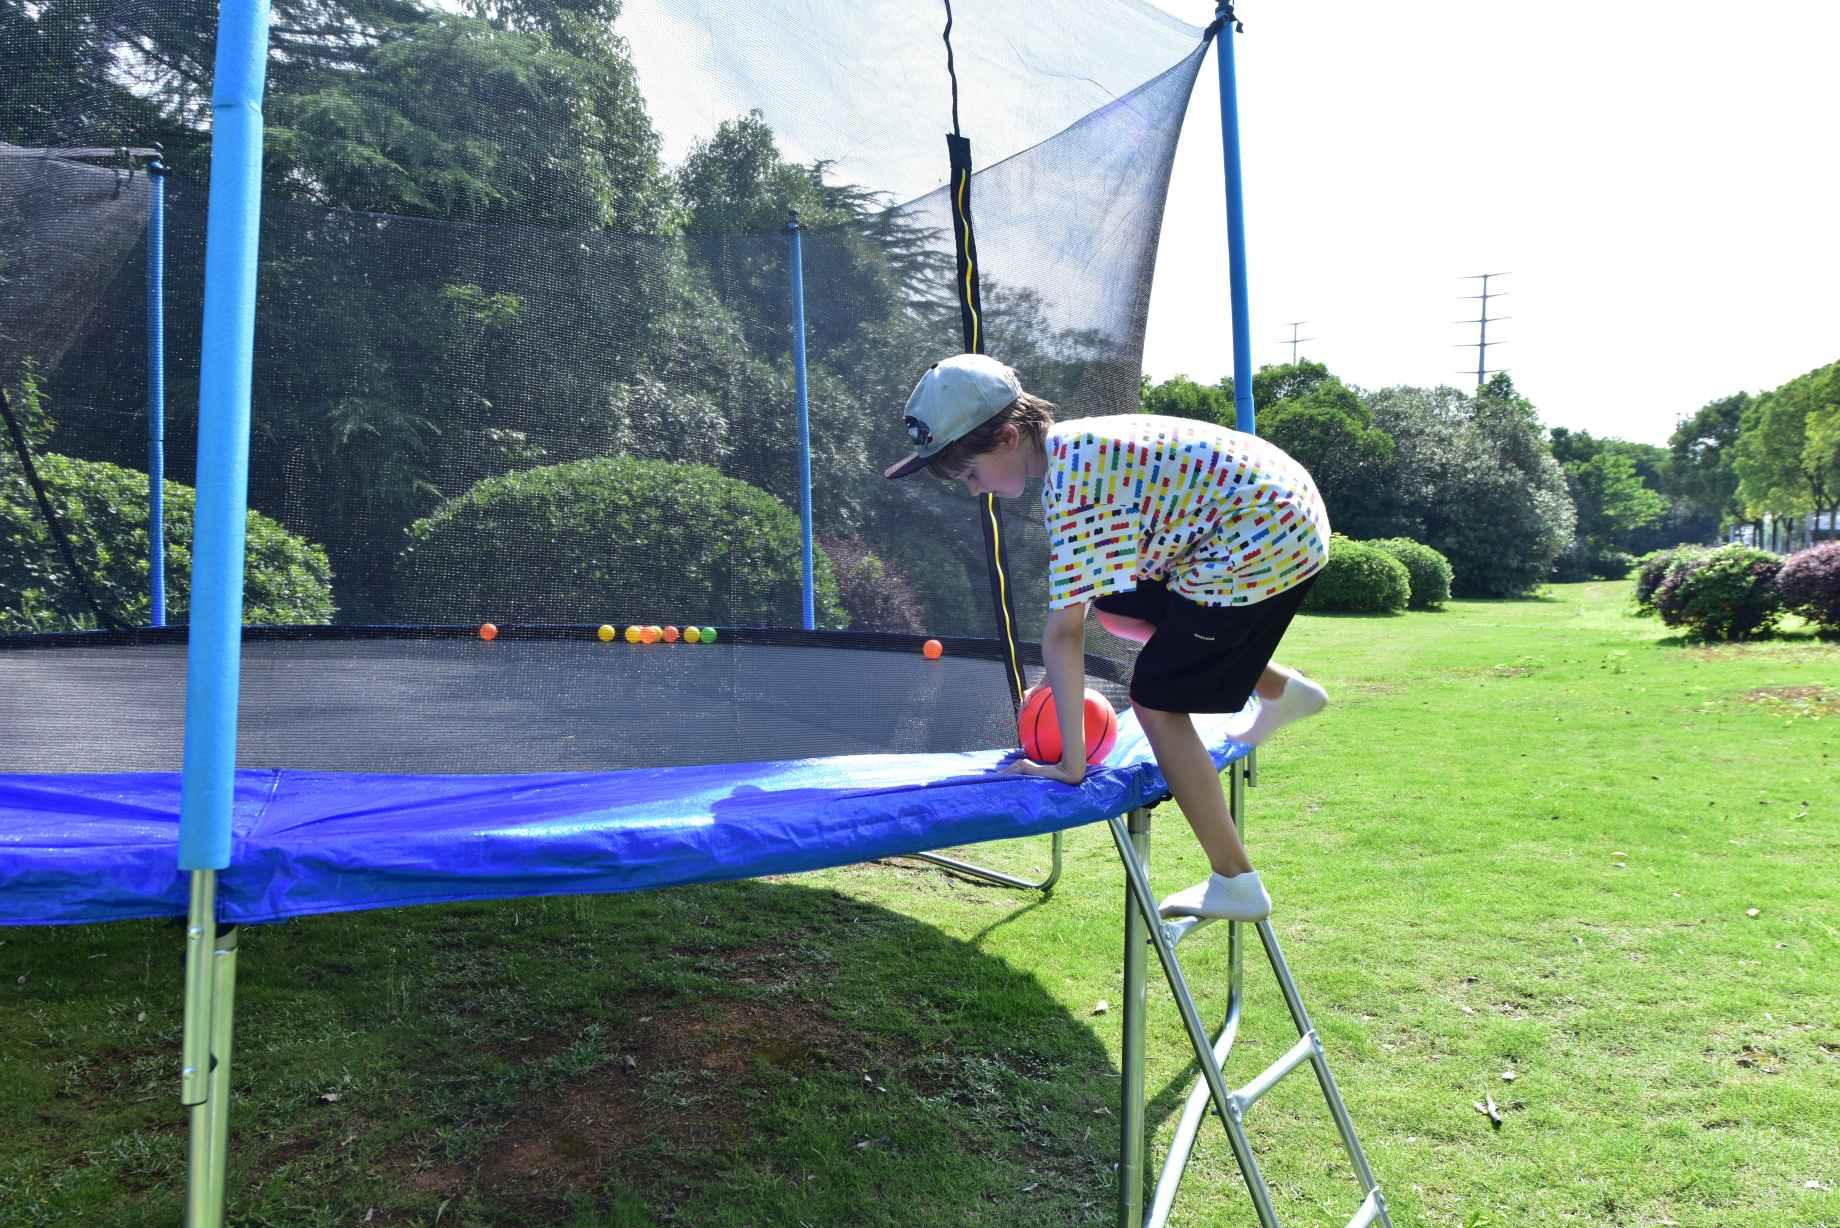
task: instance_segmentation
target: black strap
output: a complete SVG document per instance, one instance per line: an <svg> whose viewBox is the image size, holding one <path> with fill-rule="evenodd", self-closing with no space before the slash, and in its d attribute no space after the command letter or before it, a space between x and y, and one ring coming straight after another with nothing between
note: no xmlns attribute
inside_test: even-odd
<svg viewBox="0 0 1840 1228"><path fill-rule="evenodd" d="M947 21L945 39L952 86L953 132L947 135L956 262L955 294L960 308L964 353L984 353L983 317L971 200L973 172L970 142L958 132L957 84L950 39L952 22L950 0L946 0ZM1019 712L1023 693L1022 655L1017 637L1017 625L1009 575L1002 508L993 495L985 494L978 501L978 515L985 552L993 605L997 618L997 639L1003 647L1012 706Z"/></svg>
<svg viewBox="0 0 1840 1228"><path fill-rule="evenodd" d="M128 625L103 604L90 584L87 574L78 566L67 534L49 499L32 459L31 452L22 427L12 410L4 389L0 387L0 417L4 417L10 436L28 482L34 492L41 514L49 528L64 564L100 624L112 630L126 630Z"/></svg>

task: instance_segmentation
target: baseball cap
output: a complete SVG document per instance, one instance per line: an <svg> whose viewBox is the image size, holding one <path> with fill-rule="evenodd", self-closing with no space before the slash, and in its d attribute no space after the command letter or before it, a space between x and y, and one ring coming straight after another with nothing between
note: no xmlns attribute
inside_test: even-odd
<svg viewBox="0 0 1840 1228"><path fill-rule="evenodd" d="M988 420L1020 397L1023 389L1013 369L985 355L965 353L934 363L918 380L904 410L904 425L917 450L884 470L887 478L903 478L924 468L938 453Z"/></svg>

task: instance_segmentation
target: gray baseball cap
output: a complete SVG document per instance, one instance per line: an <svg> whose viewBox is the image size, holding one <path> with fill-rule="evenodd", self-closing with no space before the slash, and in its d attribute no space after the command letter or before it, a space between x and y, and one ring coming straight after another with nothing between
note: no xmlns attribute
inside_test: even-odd
<svg viewBox="0 0 1840 1228"><path fill-rule="evenodd" d="M1013 369L985 355L965 353L934 363L916 383L904 410L905 427L917 450L884 470L886 478L903 478L924 468L941 451L997 414L1022 395L1022 387Z"/></svg>

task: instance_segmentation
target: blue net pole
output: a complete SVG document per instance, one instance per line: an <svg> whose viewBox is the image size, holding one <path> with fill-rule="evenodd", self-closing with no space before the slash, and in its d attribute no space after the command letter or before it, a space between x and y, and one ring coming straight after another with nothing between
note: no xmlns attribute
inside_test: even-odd
<svg viewBox="0 0 1840 1228"><path fill-rule="evenodd" d="M807 631L815 627L813 531L812 516L811 463L801 230L795 209L787 222L792 316L791 327L798 417L800 510L802 530L802 625Z"/></svg>
<svg viewBox="0 0 1840 1228"><path fill-rule="evenodd" d="M1222 0L1215 15L1220 23L1217 50L1226 192L1232 332L1237 430L1248 433L1256 433L1250 336L1241 163L1233 37L1237 26L1230 1Z"/></svg>
<svg viewBox="0 0 1840 1228"><path fill-rule="evenodd" d="M164 571L165 561L163 520L164 434L164 331L163 327L164 203L165 166L158 155L150 159L145 168L149 178L149 211L147 281L147 337L149 441L149 550L150 626L166 626Z"/></svg>
<svg viewBox="0 0 1840 1228"><path fill-rule="evenodd" d="M269 20L268 0L224 0L220 12L213 94L213 125L200 386L199 442L178 866L183 870L216 870L228 865L235 764L253 348L263 136L262 108Z"/></svg>

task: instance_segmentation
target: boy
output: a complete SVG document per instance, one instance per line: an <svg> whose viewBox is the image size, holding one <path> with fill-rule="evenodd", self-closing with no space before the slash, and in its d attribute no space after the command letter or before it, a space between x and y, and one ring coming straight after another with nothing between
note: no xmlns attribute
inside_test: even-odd
<svg viewBox="0 0 1840 1228"><path fill-rule="evenodd" d="M927 469L978 494L1019 497L1029 478L1040 478L1049 549L1049 610L1041 647L1067 750L1060 764L1017 763L1013 770L1077 785L1083 778L1084 619L1089 604L1107 631L1143 644L1130 684L1132 704L1176 801L1206 852L1214 872L1206 881L1163 900L1161 913L1257 922L1270 915L1271 903L1230 818L1219 775L1188 714L1238 712L1255 690L1262 703L1243 740L1257 745L1283 724L1322 710L1328 697L1316 684L1270 659L1326 557L1330 531L1326 511L1306 471L1282 451L1259 438L1206 423L1140 414L1093 418L1056 426L1051 404L1024 391L1013 370L984 355L962 354L933 365L919 380L905 408L905 424L917 451L884 471L892 479Z"/></svg>

